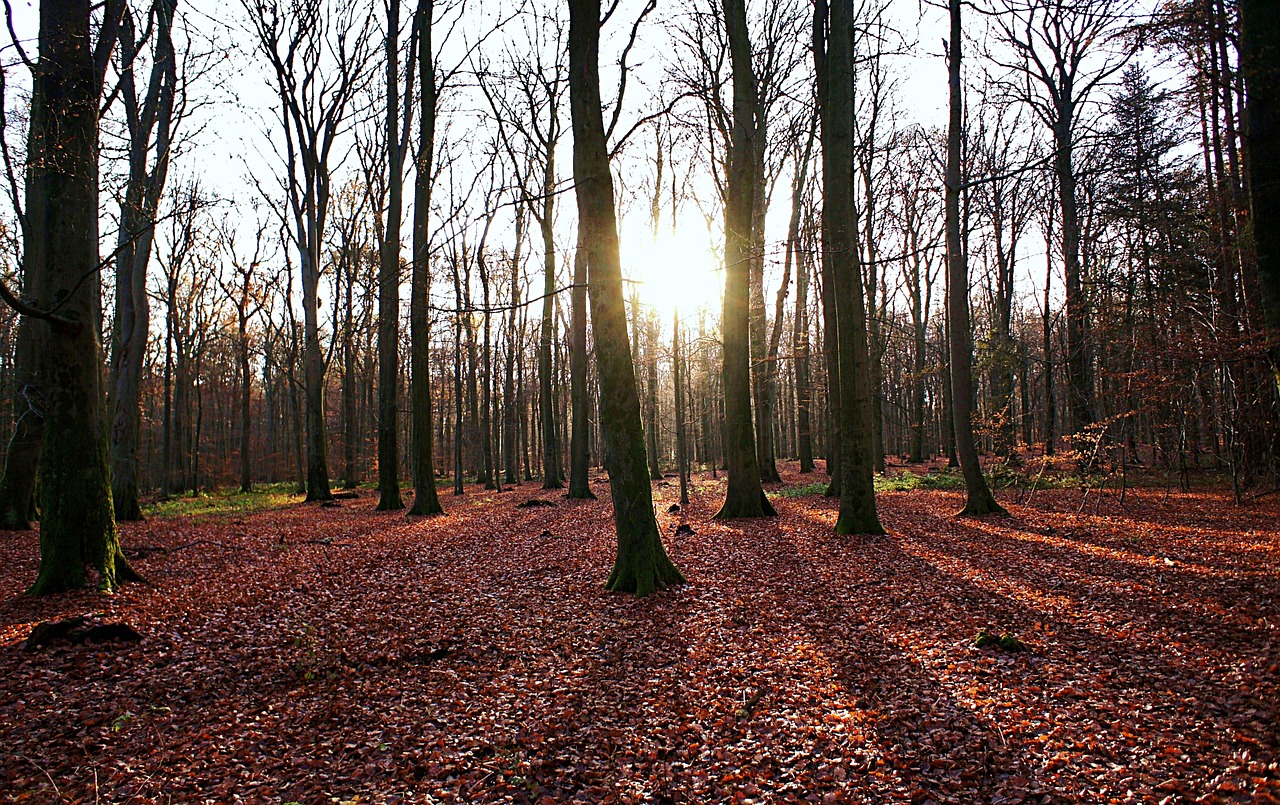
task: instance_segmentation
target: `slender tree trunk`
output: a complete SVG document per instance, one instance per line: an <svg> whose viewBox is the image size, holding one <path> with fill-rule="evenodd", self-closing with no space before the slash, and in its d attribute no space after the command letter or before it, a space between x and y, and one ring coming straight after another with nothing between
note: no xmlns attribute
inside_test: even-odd
<svg viewBox="0 0 1280 805"><path fill-rule="evenodd" d="M617 557L606 588L643 596L685 580L667 556L658 532L646 464L644 438L633 363L628 342L613 186L602 112L598 65L600 0L570 0L569 58L575 189L583 244L587 246L586 260L589 270L589 290L601 392L600 411L605 461L609 475L618 543Z"/></svg>
<svg viewBox="0 0 1280 805"><path fill-rule="evenodd" d="M429 308L430 281L429 268L429 218L436 107L436 83L431 31L433 0L419 0L415 13L414 25L417 30L420 101L419 141L416 156L413 217L410 316L411 339L410 376L411 435L412 447L411 466L415 493L410 515L430 515L443 513L435 483L430 377Z"/></svg>
<svg viewBox="0 0 1280 805"><path fill-rule="evenodd" d="M0 480L0 530L29 530L36 514L36 477L42 443L45 417L44 406L40 404L36 371L37 364L35 328L37 323L25 317L19 322L15 352L15 385L19 391L14 413L16 420L5 457L4 470ZM28 261L24 261L24 275L29 276L27 272Z"/></svg>
<svg viewBox="0 0 1280 805"><path fill-rule="evenodd" d="M688 493L689 471L687 453L687 432L685 415L684 388L684 371L681 338L681 326L678 308L673 313L673 335L672 348L674 395L676 452L680 485L680 506L687 506L689 502Z"/></svg>
<svg viewBox="0 0 1280 805"><path fill-rule="evenodd" d="M946 183L945 216L948 274L948 312L951 390L957 451L966 485L966 504L960 513L964 517L1006 512L995 500L983 476L975 443L973 424L974 395L972 369L972 350L966 257L962 247L960 201L963 178L961 162L962 113L961 67L961 0L950 0L950 40L948 54L950 105Z"/></svg>
<svg viewBox="0 0 1280 805"><path fill-rule="evenodd" d="M573 287L571 294L571 309L572 315L570 353L571 428L570 449L571 455L568 497L572 499L596 499L589 485L589 447L590 435L588 382L587 327L587 248L581 240L581 227L574 260Z"/></svg>
<svg viewBox="0 0 1280 805"><path fill-rule="evenodd" d="M806 474L815 471L811 428L810 353L810 340L808 312L809 282L810 266L807 260L801 256L798 242L796 246L797 274L797 295L792 342L792 348L795 358L795 387L797 430L797 446L801 473Z"/></svg>
<svg viewBox="0 0 1280 805"><path fill-rule="evenodd" d="M401 121L399 85L399 48L400 0L387 0L386 71L386 127L388 207L379 258L378 361L378 459L379 512L404 509L399 482L398 416L399 378L399 315L401 226L403 205L404 153L399 132Z"/></svg>
<svg viewBox="0 0 1280 805"><path fill-rule="evenodd" d="M555 324L554 315L556 262L553 230L555 189L554 150L548 149L543 186L543 207L539 222L542 236L544 257L544 278L538 366L539 390L539 405L542 451L543 489L563 489L564 481L556 423L553 389L553 368L552 350Z"/></svg>

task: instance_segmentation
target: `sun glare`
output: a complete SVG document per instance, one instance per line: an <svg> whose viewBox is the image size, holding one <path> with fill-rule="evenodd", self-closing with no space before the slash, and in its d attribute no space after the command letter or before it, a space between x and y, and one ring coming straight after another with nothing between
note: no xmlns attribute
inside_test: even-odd
<svg viewBox="0 0 1280 805"><path fill-rule="evenodd" d="M700 308L705 307L714 314L718 314L723 291L724 273L706 232L681 229L673 233L669 230L660 232L656 239L647 232L636 235L623 245L624 270L627 278L637 283L641 303L657 310L663 322L669 325L676 309L684 320Z"/></svg>

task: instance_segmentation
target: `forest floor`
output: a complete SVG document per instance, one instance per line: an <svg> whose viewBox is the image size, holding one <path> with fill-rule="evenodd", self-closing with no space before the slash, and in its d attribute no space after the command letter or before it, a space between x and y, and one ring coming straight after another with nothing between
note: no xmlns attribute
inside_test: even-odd
<svg viewBox="0 0 1280 805"><path fill-rule="evenodd" d="M833 502L818 495L778 496L775 520L714 522L721 482L699 476L685 511L666 513L679 491L674 479L655 485L664 540L690 584L640 600L603 591L615 547L606 484L596 483L600 502L567 501L530 483L501 495L470 487L465 497L442 496L448 516L408 521L403 513L377 513L372 493L327 509L312 504L202 518L161 518L122 527L122 541L152 585L38 600L20 595L35 577L39 545L35 534L0 534L0 802L572 802L669 803L767 802L1276 802L1280 797L1280 505L1276 495L1236 507L1227 493L1142 490L1086 500L1070 489L1005 494L1012 516L957 521L958 492L917 490L879 494L885 537L835 537ZM136 627L142 642L65 645L28 653L22 643L38 621L83 614ZM976 634L1016 634L1025 651L975 647ZM789 468L783 486L793 494L816 479ZM533 496L554 506L515 508Z"/></svg>

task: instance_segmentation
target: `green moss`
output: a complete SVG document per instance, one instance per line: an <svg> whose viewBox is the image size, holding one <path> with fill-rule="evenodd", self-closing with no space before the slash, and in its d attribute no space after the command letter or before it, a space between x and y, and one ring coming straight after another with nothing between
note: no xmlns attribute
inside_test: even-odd
<svg viewBox="0 0 1280 805"><path fill-rule="evenodd" d="M145 518L161 518L214 517L249 513L286 507L300 501L303 497L297 494L295 482L283 482L275 484L256 486L253 492L243 493L234 487L211 493L202 493L192 496L175 497L149 503L142 508Z"/></svg>

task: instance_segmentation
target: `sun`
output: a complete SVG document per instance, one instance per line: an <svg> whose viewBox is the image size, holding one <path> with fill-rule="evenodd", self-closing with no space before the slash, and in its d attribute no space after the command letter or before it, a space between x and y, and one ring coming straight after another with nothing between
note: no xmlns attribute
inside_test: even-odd
<svg viewBox="0 0 1280 805"><path fill-rule="evenodd" d="M718 316L723 293L724 271L707 231L678 228L673 232L665 228L655 237L648 230L632 234L623 245L623 265L626 278L635 283L641 303L657 311L662 321L669 326L677 310L686 322L701 307Z"/></svg>

